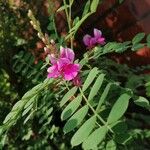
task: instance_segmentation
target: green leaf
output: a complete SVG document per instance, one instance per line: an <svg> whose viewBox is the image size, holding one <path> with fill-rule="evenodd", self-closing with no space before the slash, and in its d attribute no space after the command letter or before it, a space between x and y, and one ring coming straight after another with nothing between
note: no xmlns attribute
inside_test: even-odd
<svg viewBox="0 0 150 150"><path fill-rule="evenodd" d="M25 66L25 64L23 63L19 63L14 70L16 74L17 73L18 73L22 71L22 70Z"/></svg>
<svg viewBox="0 0 150 150"><path fill-rule="evenodd" d="M149 101L145 98L141 96L139 96L139 98L133 102L136 104L136 105L147 108L150 108L150 106Z"/></svg>
<svg viewBox="0 0 150 150"><path fill-rule="evenodd" d="M103 49L104 54L107 53L111 52L117 49L117 48L121 48L122 43L110 42L106 44Z"/></svg>
<svg viewBox="0 0 150 150"><path fill-rule="evenodd" d="M107 132L107 127L105 126L103 126L97 129L92 133L90 135L83 143L82 145L83 149L89 150L90 149L96 150L95 149L98 145L99 144L100 144L105 137Z"/></svg>
<svg viewBox="0 0 150 150"><path fill-rule="evenodd" d="M80 19L78 16L74 19L73 24L74 27L78 22Z"/></svg>
<svg viewBox="0 0 150 150"><path fill-rule="evenodd" d="M90 4L90 0L88 0L85 5L82 15L83 18L84 16L85 15L89 12Z"/></svg>
<svg viewBox="0 0 150 150"><path fill-rule="evenodd" d="M79 28L82 24L91 14L92 13L88 13L79 21L78 22L69 32L69 34L65 37L65 41L66 40L72 36L74 35L74 37Z"/></svg>
<svg viewBox="0 0 150 150"><path fill-rule="evenodd" d="M65 5L61 7L56 11L58 12L62 11L70 7L68 6L70 5Z"/></svg>
<svg viewBox="0 0 150 150"><path fill-rule="evenodd" d="M86 140L89 135L93 129L95 125L96 121L96 116L94 116L92 117L85 122L78 130L74 135L71 140L71 144L72 146L76 146L80 144L85 140Z"/></svg>
<svg viewBox="0 0 150 150"><path fill-rule="evenodd" d="M20 100L13 106L12 111L15 111L23 107L25 103L24 101Z"/></svg>
<svg viewBox="0 0 150 150"><path fill-rule="evenodd" d="M124 95L123 93L115 103L112 108L110 113L108 117L108 121L107 119L108 124L111 124L115 122L121 118L125 112L128 106L129 100L131 97L130 95L129 97L129 95L125 93Z"/></svg>
<svg viewBox="0 0 150 150"><path fill-rule="evenodd" d="M116 49L115 52L120 53L124 52L125 51L129 48L130 48L129 44L132 42L128 41L125 41L127 42L120 43L120 48Z"/></svg>
<svg viewBox="0 0 150 150"><path fill-rule="evenodd" d="M23 111L22 116L25 116L33 107L33 103L30 105Z"/></svg>
<svg viewBox="0 0 150 150"><path fill-rule="evenodd" d="M13 120L17 114L17 112L15 111L11 111L6 117L3 122L3 124L7 123L9 120Z"/></svg>
<svg viewBox="0 0 150 150"><path fill-rule="evenodd" d="M117 143L121 144L125 144L130 140L131 140L132 137L127 133L122 133L124 134L116 134L115 139L114 139Z"/></svg>
<svg viewBox="0 0 150 150"><path fill-rule="evenodd" d="M79 65L80 63L80 68L81 68L86 64L88 63L88 57L84 57L84 58L80 60Z"/></svg>
<svg viewBox="0 0 150 150"><path fill-rule="evenodd" d="M127 131L127 124L126 123L122 121L117 121L119 122L115 122L115 124L113 124L110 126L114 132L118 134L122 133L126 133Z"/></svg>
<svg viewBox="0 0 150 150"><path fill-rule="evenodd" d="M24 108L25 109L29 107L31 105L32 105L35 100L36 100L37 96L36 94L35 96L34 96L29 100L28 101L25 105Z"/></svg>
<svg viewBox="0 0 150 150"><path fill-rule="evenodd" d="M67 133L71 131L80 124L88 112L88 108L89 109L87 105L85 105L85 106L78 110L67 122L64 127L64 129L63 129L65 133Z"/></svg>
<svg viewBox="0 0 150 150"><path fill-rule="evenodd" d="M34 87L29 91L24 94L22 98L23 99L29 99L35 96L38 92L38 91L42 89L42 83L39 84Z"/></svg>
<svg viewBox="0 0 150 150"><path fill-rule="evenodd" d="M63 111L61 115L61 119L64 120L65 120L71 116L78 108L79 107L82 100L82 96L80 95L78 96L70 102L67 106Z"/></svg>
<svg viewBox="0 0 150 150"><path fill-rule="evenodd" d="M65 94L60 103L60 107L61 107L69 100L70 100L71 97L74 96L74 95L76 92L78 88L76 87L74 87L71 89Z"/></svg>
<svg viewBox="0 0 150 150"><path fill-rule="evenodd" d="M96 80L92 88L88 97L88 101L91 101L98 92L103 82L105 74L100 74Z"/></svg>
<svg viewBox="0 0 150 150"><path fill-rule="evenodd" d="M131 50L134 51L138 50L144 47L145 45L140 43L138 44L136 44L132 46Z"/></svg>
<svg viewBox="0 0 150 150"><path fill-rule="evenodd" d="M91 9L90 7L91 11L92 12L96 12L99 2L99 0L93 0L91 4Z"/></svg>
<svg viewBox="0 0 150 150"><path fill-rule="evenodd" d="M112 84L110 83L108 83L104 90L104 91L101 96L97 107L96 110L97 111L99 111L101 106L104 102L109 92L110 88Z"/></svg>
<svg viewBox="0 0 150 150"><path fill-rule="evenodd" d="M23 123L24 124L26 124L28 121L29 120L32 118L35 111L35 110L31 112L25 119Z"/></svg>
<svg viewBox="0 0 150 150"><path fill-rule="evenodd" d="M146 39L147 43L147 47L150 48L150 34L149 34Z"/></svg>
<svg viewBox="0 0 150 150"><path fill-rule="evenodd" d="M133 45L138 43L145 37L145 33L138 33L132 40Z"/></svg>
<svg viewBox="0 0 150 150"><path fill-rule="evenodd" d="M106 150L116 150L116 145L114 141L113 140L109 140L111 141L108 141L106 146Z"/></svg>
<svg viewBox="0 0 150 150"><path fill-rule="evenodd" d="M95 78L98 73L98 69L96 67L92 69L89 74L87 78L84 83L82 88L83 92L88 88Z"/></svg>

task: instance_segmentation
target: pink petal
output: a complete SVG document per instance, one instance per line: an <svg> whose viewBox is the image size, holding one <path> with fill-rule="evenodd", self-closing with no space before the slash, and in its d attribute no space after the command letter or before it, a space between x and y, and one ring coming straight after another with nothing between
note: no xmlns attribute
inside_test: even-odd
<svg viewBox="0 0 150 150"><path fill-rule="evenodd" d="M97 38L101 37L102 36L102 32L99 30L95 28L94 29L94 37Z"/></svg>
<svg viewBox="0 0 150 150"><path fill-rule="evenodd" d="M61 71L64 67L65 66L71 63L69 59L65 58L60 58L57 62L58 70Z"/></svg>
<svg viewBox="0 0 150 150"><path fill-rule="evenodd" d="M89 47L94 47L97 41L97 39L95 38L91 38Z"/></svg>
<svg viewBox="0 0 150 150"><path fill-rule="evenodd" d="M72 63L74 60L74 55L75 57L73 50L69 48L60 47L60 58L66 58L70 60Z"/></svg>
<svg viewBox="0 0 150 150"><path fill-rule="evenodd" d="M60 72L59 74L58 69L56 65L54 65L50 67L47 69L48 74L47 77L50 78L58 78L56 77L60 76Z"/></svg>
<svg viewBox="0 0 150 150"><path fill-rule="evenodd" d="M102 37L97 39L97 43L102 45L105 44L105 38Z"/></svg>
<svg viewBox="0 0 150 150"><path fill-rule="evenodd" d="M74 79L77 75L80 69L80 68L79 64L70 64L66 66L65 66L63 70L63 73L65 80L69 80L67 81Z"/></svg>
<svg viewBox="0 0 150 150"><path fill-rule="evenodd" d="M92 37L90 35L86 34L83 38L83 41L86 46L90 46L91 45L90 42Z"/></svg>
<svg viewBox="0 0 150 150"><path fill-rule="evenodd" d="M48 55L49 58L51 63L54 65L57 61L57 60L54 54Z"/></svg>

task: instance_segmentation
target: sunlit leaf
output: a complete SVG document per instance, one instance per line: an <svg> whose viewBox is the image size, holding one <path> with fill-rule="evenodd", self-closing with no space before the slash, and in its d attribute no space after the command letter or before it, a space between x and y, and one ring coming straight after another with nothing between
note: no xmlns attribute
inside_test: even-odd
<svg viewBox="0 0 150 150"><path fill-rule="evenodd" d="M132 43L135 44L139 43L145 36L145 33L139 33L132 39Z"/></svg>
<svg viewBox="0 0 150 150"><path fill-rule="evenodd" d="M114 141L113 140L109 140L111 141L108 141L106 146L106 150L116 150L116 145Z"/></svg>
<svg viewBox="0 0 150 150"><path fill-rule="evenodd" d="M63 111L61 115L61 119L64 120L65 120L71 116L77 109L79 107L82 100L82 96L80 95L78 96L69 103Z"/></svg>
<svg viewBox="0 0 150 150"><path fill-rule="evenodd" d="M122 117L128 107L129 99L132 97L127 94L122 94L119 98L115 103L112 108L110 113L108 117L108 121L107 119L108 124L110 124L117 121L118 120Z"/></svg>
<svg viewBox="0 0 150 150"><path fill-rule="evenodd" d="M107 132L107 127L105 126L103 126L99 128L94 131L94 132L89 135L91 136L87 136L89 137L84 141L82 145L83 149L88 149L89 150L90 149L95 150L95 149L98 145L99 144L100 144L105 137Z"/></svg>
<svg viewBox="0 0 150 150"><path fill-rule="evenodd" d="M88 106L86 105L80 109L69 119L65 125L63 130L64 130L65 133L67 133L71 131L81 123L86 115L88 111Z"/></svg>
<svg viewBox="0 0 150 150"><path fill-rule="evenodd" d="M92 100L94 97L98 92L103 82L104 77L105 75L104 74L100 74L96 80L92 88L88 97L88 101Z"/></svg>
<svg viewBox="0 0 150 150"><path fill-rule="evenodd" d="M149 108L150 110L150 105L148 100L145 98L141 96L140 95L138 99L134 101L135 104L141 106L142 107Z"/></svg>
<svg viewBox="0 0 150 150"><path fill-rule="evenodd" d="M96 67L92 69L89 74L83 85L82 90L84 91L88 88L95 78L98 73L98 69Z"/></svg>
<svg viewBox="0 0 150 150"><path fill-rule="evenodd" d="M70 100L71 97L74 96L74 95L76 92L78 88L76 87L74 87L68 91L64 96L60 102L60 107L61 107L69 100Z"/></svg>
<svg viewBox="0 0 150 150"><path fill-rule="evenodd" d="M96 12L99 2L99 0L92 0L91 7L91 12Z"/></svg>
<svg viewBox="0 0 150 150"><path fill-rule="evenodd" d="M85 122L78 130L74 135L71 140L71 142L72 146L76 146L80 144L85 140L86 140L86 139L93 129L95 125L96 120L96 116L94 116L92 117Z"/></svg>
<svg viewBox="0 0 150 150"><path fill-rule="evenodd" d="M99 111L101 106L104 102L109 92L111 85L111 83L108 83L103 92L100 98L98 105L96 109L96 111Z"/></svg>

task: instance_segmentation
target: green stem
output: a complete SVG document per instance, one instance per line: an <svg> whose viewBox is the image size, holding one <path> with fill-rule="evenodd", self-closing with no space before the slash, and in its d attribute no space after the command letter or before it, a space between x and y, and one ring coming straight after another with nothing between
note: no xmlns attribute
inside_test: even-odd
<svg viewBox="0 0 150 150"><path fill-rule="evenodd" d="M68 7L65 7L65 14L66 12L67 21L69 29L70 31L71 28L69 20L70 20L69 17L70 19L69 14L67 8ZM64 6L68 6L67 5L66 0L63 0Z"/></svg>
<svg viewBox="0 0 150 150"><path fill-rule="evenodd" d="M71 23L72 25L71 20L71 9L73 1L72 4L70 0L69 9L68 11L66 6L65 11L68 25L69 31L71 30L71 25L72 27ZM74 37L72 36L70 37L71 49L73 49L73 43ZM63 0L64 5L67 6L66 0Z"/></svg>

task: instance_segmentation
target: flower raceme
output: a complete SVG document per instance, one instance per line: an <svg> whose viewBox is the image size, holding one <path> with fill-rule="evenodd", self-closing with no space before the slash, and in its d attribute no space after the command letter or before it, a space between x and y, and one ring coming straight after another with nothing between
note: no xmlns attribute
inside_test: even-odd
<svg viewBox="0 0 150 150"><path fill-rule="evenodd" d="M75 55L72 49L68 48L66 48L60 47L60 54L59 58L56 58L53 54L49 55L51 64L52 64L52 66L48 68L48 76L46 77L51 78L57 78L61 76L62 77L66 80L70 81L71 80L76 79L76 78L78 74L80 69L80 65L74 63L74 59Z"/></svg>
<svg viewBox="0 0 150 150"><path fill-rule="evenodd" d="M96 45L98 44L102 45L105 44L105 39L102 35L102 32L99 30L95 28L94 31L94 37L93 37L88 34L87 34L83 37L83 41L86 46L90 48L92 48Z"/></svg>

